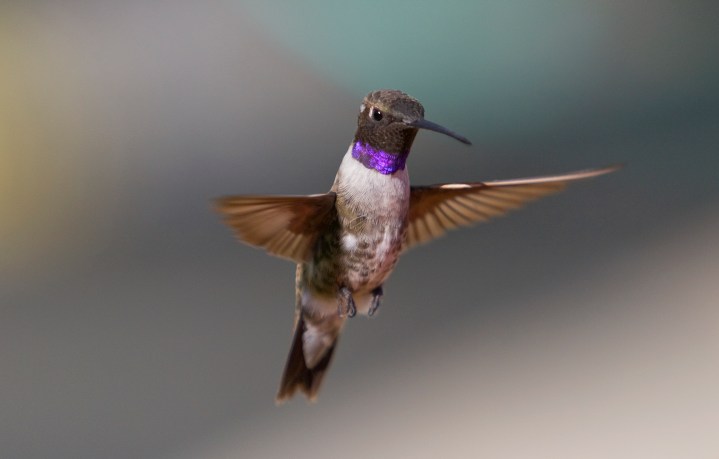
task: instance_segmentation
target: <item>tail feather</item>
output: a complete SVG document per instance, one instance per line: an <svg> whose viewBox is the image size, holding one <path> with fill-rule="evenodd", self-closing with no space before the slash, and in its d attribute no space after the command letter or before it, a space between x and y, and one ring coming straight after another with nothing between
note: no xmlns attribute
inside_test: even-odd
<svg viewBox="0 0 719 459"><path fill-rule="evenodd" d="M296 325L291 347L282 377L279 390L276 397L276 402L280 404L293 396L297 390L305 394L310 401L315 401L322 381L331 361L337 343L338 333L333 334L331 342L320 359L310 368L304 354L303 337L308 330L304 317L301 313Z"/></svg>

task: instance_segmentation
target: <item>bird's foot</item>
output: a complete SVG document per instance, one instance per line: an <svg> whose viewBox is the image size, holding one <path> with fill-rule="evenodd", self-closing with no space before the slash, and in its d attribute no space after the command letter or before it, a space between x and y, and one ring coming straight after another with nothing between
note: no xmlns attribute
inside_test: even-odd
<svg viewBox="0 0 719 459"><path fill-rule="evenodd" d="M340 317L344 317L345 315L350 318L354 317L357 311L354 300L352 296L352 292L346 287L341 287L339 293L338 313Z"/></svg>
<svg viewBox="0 0 719 459"><path fill-rule="evenodd" d="M368 316L372 317L376 312L380 306L382 295L383 297L383 292L382 285L372 290L372 301L370 309L368 311Z"/></svg>

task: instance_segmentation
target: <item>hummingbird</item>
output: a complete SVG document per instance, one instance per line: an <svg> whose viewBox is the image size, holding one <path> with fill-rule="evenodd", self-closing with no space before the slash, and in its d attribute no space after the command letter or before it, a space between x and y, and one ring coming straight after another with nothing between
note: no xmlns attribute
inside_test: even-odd
<svg viewBox="0 0 719 459"><path fill-rule="evenodd" d="M402 254L412 248L443 235L446 231L497 217L528 202L561 190L569 183L613 172L619 167L614 166L543 177L493 181L411 186L406 164L414 139L420 129L438 132L471 146L469 139L424 118L424 107L418 100L401 91L384 89L371 92L361 102L354 138L342 159L330 192L305 196L229 196L216 200L216 207L241 241L296 263L294 332L276 400L279 404L300 391L311 401L315 400L331 361L345 322L357 314L373 316L380 306L384 285Z"/></svg>

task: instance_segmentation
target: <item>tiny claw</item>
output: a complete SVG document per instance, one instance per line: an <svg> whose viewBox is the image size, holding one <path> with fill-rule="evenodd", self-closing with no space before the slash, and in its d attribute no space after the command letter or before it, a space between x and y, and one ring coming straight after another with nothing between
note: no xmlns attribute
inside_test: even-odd
<svg viewBox="0 0 719 459"><path fill-rule="evenodd" d="M340 288L340 300L338 304L338 314L342 317L345 315L350 318L354 317L357 312L354 300L351 291L345 287Z"/></svg>
<svg viewBox="0 0 719 459"><path fill-rule="evenodd" d="M381 286L376 288L372 292L372 303L370 308L368 311L368 316L372 317L378 309L380 305L383 294L383 290Z"/></svg>

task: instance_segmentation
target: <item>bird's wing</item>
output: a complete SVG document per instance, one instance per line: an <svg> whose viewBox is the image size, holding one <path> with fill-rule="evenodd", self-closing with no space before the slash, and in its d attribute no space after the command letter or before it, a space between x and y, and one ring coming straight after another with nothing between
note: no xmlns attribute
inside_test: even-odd
<svg viewBox="0 0 719 459"><path fill-rule="evenodd" d="M225 222L234 229L237 236L242 242L265 249L271 254L300 263L308 260L318 235L330 225L336 215L334 211L335 192L306 196L233 196L221 198L216 201L216 208L225 218Z"/></svg>
<svg viewBox="0 0 719 459"><path fill-rule="evenodd" d="M404 246L404 250L427 242L442 235L448 230L463 226L468 226L504 214L510 210L518 208L526 203L561 190L570 182L610 173L622 166L611 166L604 168L581 171L560 175L520 179L470 183L442 184L428 186L412 187L410 200L408 233Z"/></svg>

